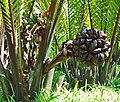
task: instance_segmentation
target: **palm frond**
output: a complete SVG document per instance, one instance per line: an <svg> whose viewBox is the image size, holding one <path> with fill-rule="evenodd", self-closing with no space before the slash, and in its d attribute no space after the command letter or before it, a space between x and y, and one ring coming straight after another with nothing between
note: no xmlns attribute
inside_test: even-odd
<svg viewBox="0 0 120 102"><path fill-rule="evenodd" d="M39 0L39 2L36 2L37 6L41 12L44 12L48 7L50 3L50 0Z"/></svg>
<svg viewBox="0 0 120 102"><path fill-rule="evenodd" d="M108 37L110 40L111 36L112 32L113 34L113 28L114 30L113 26L116 18L116 14L118 9L119 4L116 0L94 0L90 2L91 10L92 18L93 22L91 23L93 23L93 27L104 31L108 34ZM117 2L118 4L116 4Z"/></svg>
<svg viewBox="0 0 120 102"><path fill-rule="evenodd" d="M14 18L14 23L16 27L16 29L21 25L17 23L20 22L20 16L22 15L20 15L22 8L21 7L23 3L21 2L19 1L21 0L13 0L12 3L13 8L12 6L13 10Z"/></svg>
<svg viewBox="0 0 120 102"><path fill-rule="evenodd" d="M115 23L113 34L111 40L111 50L109 54L108 60L105 67L106 69L105 73L106 72L105 74L107 79L105 79L106 82L110 79L112 78L114 67L111 68L110 65L111 67L111 60L113 56L113 54L115 51L115 44L117 32L118 27L120 18L120 9L119 7L118 11Z"/></svg>
<svg viewBox="0 0 120 102"><path fill-rule="evenodd" d="M21 84L20 86L19 82L22 83L22 80L19 75L19 70L17 60L17 56L16 51L17 47L16 45L17 37L15 33L14 17L13 13L12 2L11 0L3 0L3 2L1 6L2 12L3 21L5 26L5 29L6 33L5 33L7 38L7 42L9 51L10 67L10 68L12 72L12 85L14 86L12 86L16 96L16 99L17 101L22 99L24 96L23 85L21 88ZM21 98L20 96L21 93ZM9 14L6 14L7 13Z"/></svg>
<svg viewBox="0 0 120 102"><path fill-rule="evenodd" d="M84 20L82 20L83 16L82 18L83 15L82 12L84 8L85 10L84 5L85 2L82 0L68 0L68 21L69 25L68 23L69 27L69 31L70 39L74 37L80 30L80 26L82 22L80 22Z"/></svg>
<svg viewBox="0 0 120 102"><path fill-rule="evenodd" d="M107 0L103 1L104 0L95 0L90 2L92 17L93 23L93 27L101 30L105 30L104 29L106 25L105 23L107 22L106 19L107 21L107 16L108 2Z"/></svg>
<svg viewBox="0 0 120 102"><path fill-rule="evenodd" d="M11 31L11 26L10 22L11 24L10 19L10 14L8 6L8 4L5 0L2 2L1 3L2 16L4 20L4 22L7 28L10 28Z"/></svg>
<svg viewBox="0 0 120 102"><path fill-rule="evenodd" d="M60 44L66 39L69 39L68 28L68 24L67 20L68 22L67 17L67 3L66 1L63 5L63 7L59 18L58 21L56 28L56 37Z"/></svg>
<svg viewBox="0 0 120 102"><path fill-rule="evenodd" d="M119 8L118 5L120 3L116 4L118 2L114 2L117 0L111 0L111 2L109 2L108 14L107 19L108 19L107 24L107 29L106 29L108 34L110 35L107 37L111 38L113 36L111 36L113 33L115 23L116 19L116 15Z"/></svg>

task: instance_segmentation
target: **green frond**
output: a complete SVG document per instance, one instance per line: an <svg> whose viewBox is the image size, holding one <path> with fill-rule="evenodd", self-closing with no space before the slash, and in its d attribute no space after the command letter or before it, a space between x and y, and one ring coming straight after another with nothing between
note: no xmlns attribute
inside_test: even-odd
<svg viewBox="0 0 120 102"><path fill-rule="evenodd" d="M93 28L97 28L97 29L105 31L108 35L109 40L110 39L113 32L115 19L116 19L117 10L118 10L120 2L119 4L118 1L120 0L91 0L90 5L91 9L92 21Z"/></svg>
<svg viewBox="0 0 120 102"><path fill-rule="evenodd" d="M10 18L10 14L8 6L8 2L5 0L2 1L4 2L1 2L1 4L2 16L4 20L4 22L7 28L9 28L11 31L11 26L10 22L11 24Z"/></svg>
<svg viewBox="0 0 120 102"><path fill-rule="evenodd" d="M41 12L45 11L48 7L50 3L50 0L40 0L40 2L36 2L37 6L40 10Z"/></svg>
<svg viewBox="0 0 120 102"><path fill-rule="evenodd" d="M70 39L74 37L80 30L81 21L83 21L82 18L82 12L84 8L83 7L84 3L83 0L68 0L68 15L69 29L69 33L70 37L69 35Z"/></svg>
<svg viewBox="0 0 120 102"><path fill-rule="evenodd" d="M15 21L19 21L20 18L21 6L23 3L19 1L21 0L13 0L12 5L13 7L11 8L13 8L14 20L15 25L17 25L16 23L18 23ZM18 25L18 26L19 26L20 25Z"/></svg>
<svg viewBox="0 0 120 102"><path fill-rule="evenodd" d="M63 5L63 8L60 15L56 28L56 35L58 40L60 44L66 39L68 39L68 28L67 17L66 13L67 15L66 5Z"/></svg>
<svg viewBox="0 0 120 102"><path fill-rule="evenodd" d="M93 25L93 28L95 28L105 31L106 27L107 18L108 8L108 0L102 1L104 0L94 0L93 2L92 0L90 4L91 8L92 17L93 23L92 21Z"/></svg>
<svg viewBox="0 0 120 102"><path fill-rule="evenodd" d="M107 19L108 19L107 24L107 33L110 35L108 36L110 39L113 33L115 23L116 19L117 12L119 8L118 6L119 2L117 5L115 1L117 0L111 0L110 4L109 2L108 14ZM120 0L118 0L118 1L119 1Z"/></svg>
<svg viewBox="0 0 120 102"><path fill-rule="evenodd" d="M6 27L10 30L14 29L11 27L14 27L15 30L15 27L14 26L16 25L17 26L16 22L14 21L20 21L18 20L19 18L20 17L16 16L16 14L19 15L20 11L19 7L20 8L19 2L18 4L19 0L14 0L12 4L12 2L12 0L8 0L11 2L11 4L8 4L10 3L6 0L3 0L1 4L2 16ZM10 6L8 6L11 5L11 9L10 11ZM13 21L13 25L12 23ZM14 24L15 22L15 25Z"/></svg>

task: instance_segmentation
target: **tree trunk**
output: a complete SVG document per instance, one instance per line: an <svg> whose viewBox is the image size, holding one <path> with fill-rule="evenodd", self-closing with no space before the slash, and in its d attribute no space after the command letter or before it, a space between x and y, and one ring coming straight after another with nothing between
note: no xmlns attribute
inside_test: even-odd
<svg viewBox="0 0 120 102"><path fill-rule="evenodd" d="M49 92L51 90L52 82L54 74L54 70L56 69L52 68L51 71L50 69L46 76L44 82L44 88Z"/></svg>
<svg viewBox="0 0 120 102"><path fill-rule="evenodd" d="M56 82L54 89L54 91L56 91L61 87L64 80L65 75L60 75L62 76L59 76Z"/></svg>

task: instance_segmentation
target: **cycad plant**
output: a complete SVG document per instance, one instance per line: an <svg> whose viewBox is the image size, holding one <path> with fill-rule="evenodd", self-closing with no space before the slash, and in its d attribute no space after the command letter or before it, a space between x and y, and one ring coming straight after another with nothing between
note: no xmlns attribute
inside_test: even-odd
<svg viewBox="0 0 120 102"><path fill-rule="evenodd" d="M116 41L115 39L119 22L120 10L120 6L117 0L105 1L99 0L85 1L87 0L66 0L68 1L60 0L27 0L29 1L23 0L6 0L1 0L0 3L2 15L1 32L1 51L0 70L1 86L6 100L8 100L11 95L17 102L24 101L26 102L34 99L36 95L42 87L44 87L49 90L51 85L52 80L54 71L53 66L57 64L62 61L63 63L63 70L67 76L67 80L70 84L74 86L78 80L80 86L85 85L86 81L89 84L93 84L96 82L106 82L114 76L115 68L114 64L114 60L113 51L117 56L117 51L113 49L115 46L117 50ZM53 59L48 58L53 38L56 44L59 48L59 54L55 55ZM106 36L111 40L111 44L106 40ZM62 47L59 46L60 42L57 42L61 39ZM34 13L34 11L39 11L38 13ZM115 21L115 27L112 26ZM62 38L63 39L68 41L63 42ZM80 64L83 63L88 66Z"/></svg>
<svg viewBox="0 0 120 102"><path fill-rule="evenodd" d="M84 86L86 83L89 84L101 83L102 84L106 83L107 84L109 80L113 79L116 75L116 66L119 60L119 51L118 47L119 43L119 37L116 39L117 36L119 36L119 28L118 30L119 24L119 10L120 6L119 1L115 0L105 0L107 1L99 0L81 0L83 1L77 0L67 0L66 3L66 8L67 8L65 16L67 16L67 28L66 32L68 32L67 35L66 39L72 39L70 40L72 41L67 41L63 42L63 49L67 47L67 51L62 51L66 53L66 54L61 53L64 58L62 58L57 57L62 55L60 55L56 56L56 59L61 59L63 61L72 55L72 58L63 63L63 70L66 74L68 83L71 85L75 86L75 85L77 81L79 82L79 86ZM91 34L93 34L94 28L98 29L98 33L100 33L99 31L101 31L101 36L100 37L104 39L107 38L110 42L106 43L109 45L111 43L109 51L105 54L105 52L99 48L100 43L95 40L95 37L93 37L93 47L91 43L92 39L88 37L93 36L95 36ZM86 52L86 49L91 49L96 51L101 51L100 54L102 63L95 58L95 55L92 56ZM90 64L92 62L88 61L94 59L97 63L94 67L94 64ZM105 42L104 44L100 41L103 48L103 46L105 47L106 46ZM88 27L92 29L84 29ZM66 55L68 51L68 53L74 53ZM50 63L54 63L55 58L54 60ZM95 46L97 46L97 49L95 50ZM99 60L99 53L97 57ZM72 48L73 45L77 45L75 46ZM90 44L89 48L87 46ZM105 56L108 57L104 59ZM89 63L90 65L86 65ZM72 40L74 38L75 38L73 41ZM90 52L92 51L87 51Z"/></svg>
<svg viewBox="0 0 120 102"><path fill-rule="evenodd" d="M1 36L1 55L0 66L1 72L0 70L1 76L1 85L3 92L3 93L7 101L9 97L10 96L14 95L13 96L16 101L16 102L25 101L23 102L29 101L32 99L34 99L35 95L40 89L43 85L44 82L46 82L44 78L46 74L45 74L44 70L50 70L45 68L45 60L47 57L49 53L49 49L51 45L52 40L55 33L55 29L57 21L59 17L63 2L63 0L58 1L56 0L47 1L43 2L44 1L39 1L39 5L43 4L44 11L40 10L39 14L33 14L34 8L38 3L36 0L30 1L23 0L21 3L20 0L2 0L0 3L1 8L2 12L2 22L1 27L2 25Z"/></svg>

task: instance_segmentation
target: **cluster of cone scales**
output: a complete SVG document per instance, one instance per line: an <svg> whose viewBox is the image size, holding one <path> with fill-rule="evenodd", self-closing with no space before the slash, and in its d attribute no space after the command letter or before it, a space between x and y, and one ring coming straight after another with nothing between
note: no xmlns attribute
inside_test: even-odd
<svg viewBox="0 0 120 102"><path fill-rule="evenodd" d="M94 29L85 28L87 29L82 30L76 37L75 39L66 41L62 44L63 55L64 54L65 56L64 52L66 53L69 58L69 56L73 56L78 60L79 60L88 66L96 66L98 63L101 64L105 61L106 58L108 58L111 47L111 46L110 42L106 40L106 36L108 36L102 31L97 31L99 30L92 28ZM67 54L66 52L67 50Z"/></svg>
<svg viewBox="0 0 120 102"><path fill-rule="evenodd" d="M61 50L52 60L47 59L44 64L44 65L46 68L45 73L55 65L60 62L63 61L64 61L70 57L74 57L78 60L82 62L88 66L97 66L98 64L102 64L108 57L111 49L111 45L109 41L106 40L107 35L102 31L100 31L96 29L92 28L92 29L87 28L83 30L78 34L77 35L75 39L65 41L62 43Z"/></svg>

